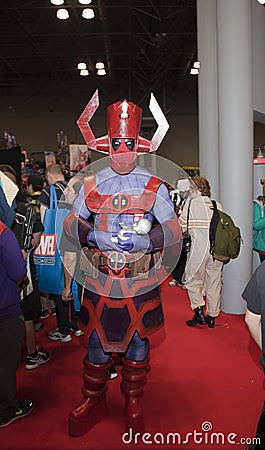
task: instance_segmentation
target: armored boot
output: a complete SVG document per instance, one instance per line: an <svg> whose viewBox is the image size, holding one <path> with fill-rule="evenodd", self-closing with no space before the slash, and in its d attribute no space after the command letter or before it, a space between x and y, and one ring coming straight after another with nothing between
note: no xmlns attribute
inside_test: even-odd
<svg viewBox="0 0 265 450"><path fill-rule="evenodd" d="M68 421L69 427L69 434L72 436L81 436L90 430L93 426L107 415L106 399L105 395L107 388L107 382L110 377L109 370L114 361L111 358L107 363L101 364L96 364L89 361L86 356L83 360L84 368L83 376L84 384L82 391L84 398L76 408L70 412Z"/></svg>
<svg viewBox="0 0 265 450"><path fill-rule="evenodd" d="M143 387L146 382L146 372L150 370L149 362L149 358L143 361L136 361L125 359L123 361L123 367L121 373L123 380L121 383L121 390L125 397L125 432L129 432L131 428L133 436L137 433L143 434L144 429L143 414L142 409L140 404L140 400L143 395Z"/></svg>
<svg viewBox="0 0 265 450"><path fill-rule="evenodd" d="M192 319L191 320L187 320L186 323L188 326L193 327L197 325L198 324L206 324L206 318L204 315L203 311L203 307L201 306L194 309L194 313L195 313Z"/></svg>

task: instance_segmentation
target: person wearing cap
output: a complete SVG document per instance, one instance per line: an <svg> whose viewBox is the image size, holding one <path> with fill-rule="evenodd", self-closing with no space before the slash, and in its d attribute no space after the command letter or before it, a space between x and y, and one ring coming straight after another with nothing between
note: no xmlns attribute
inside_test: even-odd
<svg viewBox="0 0 265 450"><path fill-rule="evenodd" d="M28 183L27 181L28 186L28 190L31 196L37 196L39 197L43 188L43 180L41 176L40 175L32 174L31 174L28 179Z"/></svg>

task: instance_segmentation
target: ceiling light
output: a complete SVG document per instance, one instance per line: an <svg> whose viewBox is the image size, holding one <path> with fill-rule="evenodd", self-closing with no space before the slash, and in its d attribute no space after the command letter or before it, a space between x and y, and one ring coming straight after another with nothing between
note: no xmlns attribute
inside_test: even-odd
<svg viewBox="0 0 265 450"><path fill-rule="evenodd" d="M200 63L201 62L198 61L194 62L193 67L193 68L200 69Z"/></svg>
<svg viewBox="0 0 265 450"><path fill-rule="evenodd" d="M94 18L95 14L94 15L94 10L90 8L86 8L84 9L83 9L82 13L82 17L86 19L90 19Z"/></svg>
<svg viewBox="0 0 265 450"><path fill-rule="evenodd" d="M64 4L64 0L50 0L50 3L54 5L59 6Z"/></svg>
<svg viewBox="0 0 265 450"><path fill-rule="evenodd" d="M101 76L104 75L106 75L106 70L103 68L97 70L97 74Z"/></svg>
<svg viewBox="0 0 265 450"><path fill-rule="evenodd" d="M265 0L257 0L258 2L259 3L263 5L264 3L265 5Z"/></svg>
<svg viewBox="0 0 265 450"><path fill-rule="evenodd" d="M199 70L195 68L191 68L190 70L190 74L193 75L198 75L199 74Z"/></svg>
<svg viewBox="0 0 265 450"><path fill-rule="evenodd" d="M105 67L103 62L97 62L95 67L97 68L95 69L104 69Z"/></svg>
<svg viewBox="0 0 265 450"><path fill-rule="evenodd" d="M79 3L83 5L86 5L91 4L92 0L78 0Z"/></svg>
<svg viewBox="0 0 265 450"><path fill-rule="evenodd" d="M57 18L63 20L65 20L69 18L69 13L67 9L58 9L57 12Z"/></svg>
<svg viewBox="0 0 265 450"><path fill-rule="evenodd" d="M88 76L89 75L89 71L87 69L84 69L80 70L80 75L83 76Z"/></svg>
<svg viewBox="0 0 265 450"><path fill-rule="evenodd" d="M78 70L83 70L87 68L86 63L82 62L79 62L77 66Z"/></svg>

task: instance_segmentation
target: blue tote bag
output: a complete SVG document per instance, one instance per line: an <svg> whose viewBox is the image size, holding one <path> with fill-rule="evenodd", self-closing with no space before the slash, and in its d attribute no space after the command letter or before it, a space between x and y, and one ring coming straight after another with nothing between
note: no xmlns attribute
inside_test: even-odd
<svg viewBox="0 0 265 450"><path fill-rule="evenodd" d="M62 258L59 247L63 228L64 219L69 212L69 209L58 207L58 203L55 189L53 185L50 186L50 209L46 209L44 217L44 230L41 236L41 240L39 246L35 249L34 258L38 281L38 285L40 292L47 292L53 294L60 295L64 287L64 276Z"/></svg>

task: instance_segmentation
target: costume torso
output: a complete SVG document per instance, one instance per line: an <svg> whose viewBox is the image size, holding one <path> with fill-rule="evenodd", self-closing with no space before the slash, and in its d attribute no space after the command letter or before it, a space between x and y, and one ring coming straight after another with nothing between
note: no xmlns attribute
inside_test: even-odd
<svg viewBox="0 0 265 450"><path fill-rule="evenodd" d="M84 186L74 204L72 211L80 214L82 218L93 220L95 233L98 237L99 247L88 251L99 269L87 276L85 293L84 297L90 316L90 320L88 326L90 334L95 328L105 351L124 352L128 345L136 330L143 339L162 326L164 320L160 297L160 292L155 265L161 253L153 255L140 252L133 253L119 252L110 238L118 234L121 228L119 224L122 223L129 227L140 218L147 218L154 226L156 222L162 222L172 219L173 211L167 191L161 180L142 167L137 167L134 171L126 175L119 175L109 167L85 179ZM168 208L165 212L165 203L168 199ZM160 195L156 195L159 189Z"/></svg>

